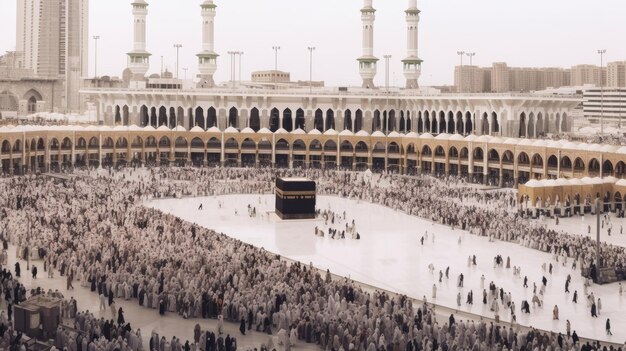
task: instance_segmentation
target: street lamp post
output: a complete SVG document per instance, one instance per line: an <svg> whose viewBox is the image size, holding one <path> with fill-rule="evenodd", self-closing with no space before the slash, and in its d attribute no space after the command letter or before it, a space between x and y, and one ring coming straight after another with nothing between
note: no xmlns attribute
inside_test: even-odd
<svg viewBox="0 0 626 351"><path fill-rule="evenodd" d="M606 52L606 49L602 49L597 51L600 56L601 65L600 66L600 77L601 95L601 99L600 120L600 133L603 134L603 126L604 128L603 119L603 90L604 86L603 73L603 56Z"/></svg>
<svg viewBox="0 0 626 351"><path fill-rule="evenodd" d="M466 54L470 59L470 66L472 66L473 62L473 57L477 54L474 52L470 53L466 53Z"/></svg>
<svg viewBox="0 0 626 351"><path fill-rule="evenodd" d="M463 76L462 72L463 66L463 56L465 55L465 51L457 51L457 55L461 56L460 57L459 77L459 85L458 89L460 94L462 91L462 80Z"/></svg>
<svg viewBox="0 0 626 351"><path fill-rule="evenodd" d="M317 50L316 49L315 47L308 47L309 52L310 66L310 70L309 89L310 93L312 93L312 87L313 83L312 80L313 62L313 51Z"/></svg>
<svg viewBox="0 0 626 351"><path fill-rule="evenodd" d="M598 277L600 266L600 215L601 205L600 198L596 198L595 208L597 220L596 221L596 255L596 277Z"/></svg>
<svg viewBox="0 0 626 351"><path fill-rule="evenodd" d="M474 89L474 75L472 67L473 63L473 57L477 54L474 52L470 52L472 53L466 53L470 60L470 69L469 67L470 73L470 84L469 93L472 93Z"/></svg>
<svg viewBox="0 0 626 351"><path fill-rule="evenodd" d="M242 67L242 57L244 54L244 52L242 51L240 52L238 52L239 58L239 65L238 69L239 79L239 84L241 87L241 81L242 81L241 77Z"/></svg>
<svg viewBox="0 0 626 351"><path fill-rule="evenodd" d="M275 84L275 90L277 87L277 74L278 68L277 64L278 60L278 51L282 48L279 46L273 46L272 49L274 50L275 60L274 80Z"/></svg>
<svg viewBox="0 0 626 351"><path fill-rule="evenodd" d="M176 48L177 55L176 58L176 79L180 78L179 77L179 51L182 46L182 44L174 44L174 48Z"/></svg>
<svg viewBox="0 0 626 351"><path fill-rule="evenodd" d="M234 73L235 57L236 52L234 51L228 51L228 55L230 56L230 77L231 87L235 88L234 87L235 75Z"/></svg>
<svg viewBox="0 0 626 351"><path fill-rule="evenodd" d="M392 56L393 55L384 55L385 63L385 88L388 93L389 90L389 61Z"/></svg>
<svg viewBox="0 0 626 351"><path fill-rule="evenodd" d="M95 36L93 36L93 37L95 44L95 55L94 61L95 59L94 68L94 78L97 78L97 55L98 41L100 38L99 34Z"/></svg>

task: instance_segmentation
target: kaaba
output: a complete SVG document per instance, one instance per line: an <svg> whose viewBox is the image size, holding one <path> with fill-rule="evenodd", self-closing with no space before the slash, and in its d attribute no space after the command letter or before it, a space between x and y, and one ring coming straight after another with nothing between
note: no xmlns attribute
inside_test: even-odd
<svg viewBox="0 0 626 351"><path fill-rule="evenodd" d="M311 219L315 218L316 195L316 183L311 180L303 178L276 178L276 207L275 212L282 220L305 219Z"/></svg>

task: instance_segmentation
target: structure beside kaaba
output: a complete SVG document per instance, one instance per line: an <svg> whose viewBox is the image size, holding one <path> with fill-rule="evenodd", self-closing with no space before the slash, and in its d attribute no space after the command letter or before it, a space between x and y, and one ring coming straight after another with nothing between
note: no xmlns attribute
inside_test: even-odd
<svg viewBox="0 0 626 351"><path fill-rule="evenodd" d="M303 178L276 178L276 207L275 212L282 220L297 219L311 219L315 218L316 195L316 183L311 180Z"/></svg>

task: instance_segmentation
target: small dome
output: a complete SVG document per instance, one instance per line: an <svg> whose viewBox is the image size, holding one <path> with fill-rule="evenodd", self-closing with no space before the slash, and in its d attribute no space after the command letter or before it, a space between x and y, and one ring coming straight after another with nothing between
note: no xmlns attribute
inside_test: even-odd
<svg viewBox="0 0 626 351"><path fill-rule="evenodd" d="M293 134L301 135L302 134L306 134L306 133L303 129L299 128L295 129L292 133Z"/></svg>
<svg viewBox="0 0 626 351"><path fill-rule="evenodd" d="M200 132L204 132L204 131L201 127L197 126L193 127L190 131L191 132L196 132L196 133Z"/></svg>
<svg viewBox="0 0 626 351"><path fill-rule="evenodd" d="M239 133L239 131L233 127L231 127L233 126L229 127L223 132L226 133L231 134L235 133Z"/></svg>
<svg viewBox="0 0 626 351"><path fill-rule="evenodd" d="M218 128L214 126L210 128L207 131L207 132L212 133L221 133L221 130Z"/></svg>
<svg viewBox="0 0 626 351"><path fill-rule="evenodd" d="M371 134L372 137L385 137L385 133L384 135L381 131L376 131Z"/></svg>
<svg viewBox="0 0 626 351"><path fill-rule="evenodd" d="M272 133L269 129L265 128L261 128L258 132L258 134L272 134Z"/></svg>
<svg viewBox="0 0 626 351"><path fill-rule="evenodd" d="M331 136L338 135L338 132L331 128L332 129L327 130L324 134L325 135Z"/></svg>
<svg viewBox="0 0 626 351"><path fill-rule="evenodd" d="M318 129L314 129L312 130L307 134L312 135L322 135L322 134Z"/></svg>
<svg viewBox="0 0 626 351"><path fill-rule="evenodd" d="M361 130L354 135L361 137L367 137L371 135L367 132L368 131L363 130Z"/></svg>
<svg viewBox="0 0 626 351"><path fill-rule="evenodd" d="M244 128L241 132L243 134L253 134L255 133L254 130L249 127Z"/></svg>
<svg viewBox="0 0 626 351"><path fill-rule="evenodd" d="M167 126L163 125L159 127L158 126L157 131L171 131Z"/></svg>
<svg viewBox="0 0 626 351"><path fill-rule="evenodd" d="M433 135L429 133L425 133L421 135L420 134L420 139L434 139Z"/></svg>
<svg viewBox="0 0 626 351"><path fill-rule="evenodd" d="M155 131L157 130L153 127L149 125L149 126L144 127L143 130L146 131Z"/></svg>
<svg viewBox="0 0 626 351"><path fill-rule="evenodd" d="M406 133L405 138L418 138L419 136L418 134L414 132L411 132L407 134Z"/></svg>
<svg viewBox="0 0 626 351"><path fill-rule="evenodd" d="M340 133L338 134L341 136L352 136L355 134L351 132L352 131L345 129L347 130L344 130Z"/></svg>
<svg viewBox="0 0 626 351"><path fill-rule="evenodd" d="M279 128L275 133L276 134L288 134L288 131L283 128Z"/></svg>

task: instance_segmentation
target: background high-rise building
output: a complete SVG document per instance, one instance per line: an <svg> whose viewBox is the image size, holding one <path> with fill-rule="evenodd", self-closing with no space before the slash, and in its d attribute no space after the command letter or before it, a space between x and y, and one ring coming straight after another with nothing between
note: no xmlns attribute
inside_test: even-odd
<svg viewBox="0 0 626 351"><path fill-rule="evenodd" d="M600 68L599 66L586 64L582 64L571 67L571 85L573 86L594 85L599 87L602 84L606 85L606 67Z"/></svg>
<svg viewBox="0 0 626 351"><path fill-rule="evenodd" d="M80 109L80 104L78 92L81 84L81 78L88 76L88 0L17 0L17 20L16 51L23 54L23 68L31 70L35 77L59 79L64 85L62 104L66 110L76 111Z"/></svg>
<svg viewBox="0 0 626 351"><path fill-rule="evenodd" d="M609 62L607 65L607 87L626 87L626 61L618 61L616 62Z"/></svg>

